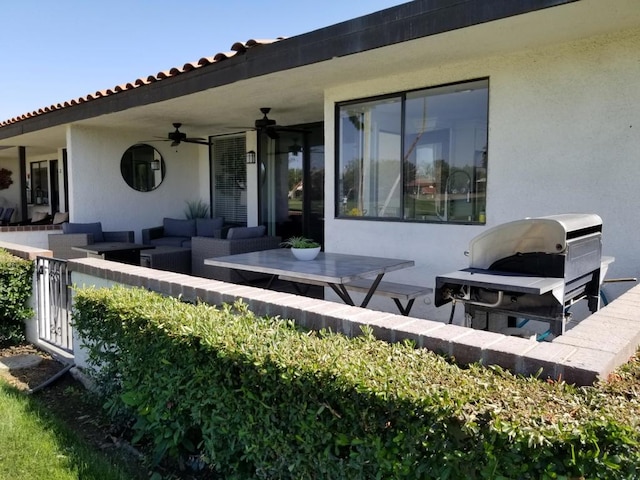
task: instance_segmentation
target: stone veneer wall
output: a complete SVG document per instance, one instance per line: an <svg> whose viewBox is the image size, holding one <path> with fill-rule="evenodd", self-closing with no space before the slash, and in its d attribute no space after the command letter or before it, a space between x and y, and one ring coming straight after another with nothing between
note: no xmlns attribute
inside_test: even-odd
<svg viewBox="0 0 640 480"><path fill-rule="evenodd" d="M326 328L349 335L359 335L361 325L369 325L377 338L391 342L412 339L418 347L427 348L438 353L454 357L458 363L463 364L479 361L486 365L499 365L517 374L532 375L541 370L541 378L550 378L580 385L590 385L599 378L604 378L616 368L628 361L640 344L640 286L634 287L607 306L585 319L566 333L550 342L540 342L428 320L409 317L253 287L228 283L175 273L95 259L76 259L68 261L74 283L79 286L92 285L95 279L102 284L116 283L142 287L171 296L179 296L190 301L198 300L215 305L230 303L241 297L256 314L295 319L301 325L311 329Z"/></svg>
<svg viewBox="0 0 640 480"><path fill-rule="evenodd" d="M13 232L23 232L46 231L56 231L62 229L61 225L6 225L4 226L0 226L0 233Z"/></svg>
<svg viewBox="0 0 640 480"><path fill-rule="evenodd" d="M8 251L14 255L21 258L29 260L35 260L37 256L52 257L52 252L49 250L45 250L41 248L34 247L8 242L4 241L0 241L0 248L4 249ZM12 227L0 227L3 228L14 228Z"/></svg>
<svg viewBox="0 0 640 480"><path fill-rule="evenodd" d="M61 225L11 225L7 226L0 226L0 244L5 243L15 244L18 248L23 245L39 248L40 250L48 248L48 238L50 234L55 234L62 233L62 229Z"/></svg>

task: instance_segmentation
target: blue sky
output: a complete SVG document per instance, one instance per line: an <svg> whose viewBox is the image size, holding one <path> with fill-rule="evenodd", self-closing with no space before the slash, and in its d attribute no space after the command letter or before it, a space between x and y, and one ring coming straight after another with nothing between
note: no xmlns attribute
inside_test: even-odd
<svg viewBox="0 0 640 480"><path fill-rule="evenodd" d="M54 0L20 0L2 3L3 26L0 32L0 121L124 83L230 49L234 42L257 38L290 37L400 4L407 0L172 0Z"/></svg>

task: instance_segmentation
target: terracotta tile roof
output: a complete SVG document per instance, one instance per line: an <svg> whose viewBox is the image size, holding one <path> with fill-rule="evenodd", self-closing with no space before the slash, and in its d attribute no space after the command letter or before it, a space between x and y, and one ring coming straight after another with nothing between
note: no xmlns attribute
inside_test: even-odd
<svg viewBox="0 0 640 480"><path fill-rule="evenodd" d="M279 37L275 39L251 39L245 42L236 42L231 47L231 51L218 53L213 56L200 58L197 62L186 63L181 67L174 67L168 70L159 72L155 75L150 75L145 78L139 78L132 82L115 86L115 87L103 90L61 103L44 107L39 109L4 121L0 121L0 128L34 117L58 110L70 107L104 97L114 95L123 91L131 90L142 86L169 78L216 63L220 62L237 55L243 54L250 49L262 45L270 44L284 39L286 37Z"/></svg>

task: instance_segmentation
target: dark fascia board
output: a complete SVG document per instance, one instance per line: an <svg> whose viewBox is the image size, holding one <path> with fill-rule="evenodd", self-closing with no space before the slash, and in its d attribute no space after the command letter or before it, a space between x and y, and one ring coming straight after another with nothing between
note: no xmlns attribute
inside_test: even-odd
<svg viewBox="0 0 640 480"><path fill-rule="evenodd" d="M0 128L0 139L10 138L18 135L114 112L171 99L247 79L354 54L381 47L468 27L475 25L578 1L574 0L416 0L271 44L255 47L228 59L218 62L153 83L39 115Z"/></svg>

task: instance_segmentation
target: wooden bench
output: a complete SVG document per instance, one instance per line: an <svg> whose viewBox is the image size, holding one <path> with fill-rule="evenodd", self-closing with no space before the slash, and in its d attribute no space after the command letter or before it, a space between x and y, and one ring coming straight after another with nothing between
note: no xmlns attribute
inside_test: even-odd
<svg viewBox="0 0 640 480"><path fill-rule="evenodd" d="M433 289L428 287L411 285L387 281L381 281L374 293L376 295L391 297L402 315L407 316L409 315L416 298L433 293ZM374 280L362 278L343 284L347 289L368 294L368 292ZM292 278L285 276L279 276L278 279L291 282L295 285L303 283L312 285L327 286L325 283L307 279ZM402 305L401 301L407 301L406 305Z"/></svg>

